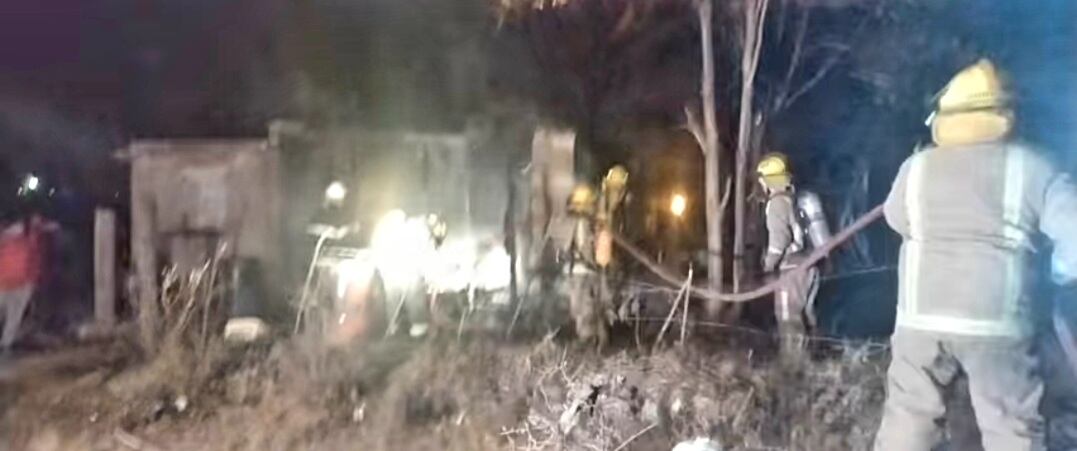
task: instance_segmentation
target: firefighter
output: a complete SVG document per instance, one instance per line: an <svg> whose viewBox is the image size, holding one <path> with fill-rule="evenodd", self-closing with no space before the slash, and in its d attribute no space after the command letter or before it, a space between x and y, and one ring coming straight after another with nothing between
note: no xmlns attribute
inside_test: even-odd
<svg viewBox="0 0 1077 451"><path fill-rule="evenodd" d="M322 203L312 219L313 223L322 225L333 229L333 238L339 239L358 230L353 198L346 185L339 181L333 181L326 186Z"/></svg>
<svg viewBox="0 0 1077 451"><path fill-rule="evenodd" d="M609 332L608 327L614 313L610 303L604 275L611 256L612 238L608 228L609 210L603 207L606 197L598 195L590 185L581 183L574 188L568 203L568 212L573 222L572 238L570 244L568 266L570 309L578 338L582 341L593 341L600 348L607 344Z"/></svg>
<svg viewBox="0 0 1077 451"><path fill-rule="evenodd" d="M615 165L607 173L602 182L602 188L599 194L598 203L598 208L596 212L594 253L596 263L598 267L598 288L600 303L607 312L608 321L613 322L616 315L612 313L615 305L612 284L612 277L617 265L614 256L613 233L622 231L623 207L628 197L627 186L629 174L623 166Z"/></svg>
<svg viewBox="0 0 1077 451"><path fill-rule="evenodd" d="M831 238L818 196L808 191L797 193L793 183L788 161L784 154L772 153L762 157L757 167L759 181L767 196L765 211L765 221L768 237L767 248L763 257L763 271L772 277L776 277L796 267L806 256L809 243L813 246L821 246ZM796 357L803 354L803 338L814 324L814 300L818 289L820 276L818 267L812 266L786 282L775 294L775 317L777 321L783 356ZM805 241L806 234L809 242Z"/></svg>
<svg viewBox="0 0 1077 451"><path fill-rule="evenodd" d="M598 219L604 227L619 228L619 224L621 208L627 199L627 184L629 175L626 169L620 165L614 165L607 173L602 182L602 189L600 193L598 211L596 212Z"/></svg>
<svg viewBox="0 0 1077 451"><path fill-rule="evenodd" d="M445 238L447 230L445 223L435 215L429 215L408 217L402 210L395 210L386 214L375 227L371 241L374 261L386 291L389 335L394 334L400 325L406 322L409 326L407 333L414 338L425 337L429 328L429 302L425 277L429 272L429 266L435 262L437 249Z"/></svg>
<svg viewBox="0 0 1077 451"><path fill-rule="evenodd" d="M596 272L597 265L593 253L595 247L594 228L597 199L592 186L581 183L574 188L570 196L567 209L572 221L572 234L568 252L569 310L574 322L577 338L584 342L594 340L599 347L603 346L609 337L598 306L598 278Z"/></svg>
<svg viewBox="0 0 1077 451"><path fill-rule="evenodd" d="M1048 450L1077 450L1077 364L1077 343L1074 339L1077 327L1077 259L1076 248L1062 252L1055 252L1050 264L1054 287L1051 323L1048 329L1054 333L1041 333L1039 347L1045 390L1041 410L1047 422L1046 442Z"/></svg>
<svg viewBox="0 0 1077 451"><path fill-rule="evenodd" d="M940 437L939 421L946 412L940 388L951 383L959 372L968 375L969 390L985 451L1043 450L1045 423L1038 410L1044 388L1034 347L1030 292L1032 263L1037 234L1053 242L1056 252L1071 253L1077 244L1077 188L1071 179L1054 168L1031 147L1012 138L1016 115L1004 82L991 62L982 60L958 73L940 93L935 111L929 119L934 145L909 157L901 167L884 206L887 223L904 238L900 255L898 305L883 420L875 442L875 450L915 451L932 449Z"/></svg>

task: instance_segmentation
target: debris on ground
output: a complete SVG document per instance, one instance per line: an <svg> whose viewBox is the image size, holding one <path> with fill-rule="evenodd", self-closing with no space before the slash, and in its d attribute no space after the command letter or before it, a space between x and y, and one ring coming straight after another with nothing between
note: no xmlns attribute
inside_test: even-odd
<svg viewBox="0 0 1077 451"><path fill-rule="evenodd" d="M723 450L780 449L796 450L869 449L883 399L882 357L809 361L792 367L756 357L746 350L710 354L688 347L647 354L625 351L599 358L591 348L585 350L547 340L537 344L380 342L349 351L327 350L298 338L271 345L206 351L210 361L199 363L203 371L190 371L195 363L183 358L160 359L119 369L110 366L56 376L43 383L22 382L0 421L0 435L11 438L13 449L65 450L70 449L253 450L300 449L529 450L552 449L645 450L707 445Z"/></svg>

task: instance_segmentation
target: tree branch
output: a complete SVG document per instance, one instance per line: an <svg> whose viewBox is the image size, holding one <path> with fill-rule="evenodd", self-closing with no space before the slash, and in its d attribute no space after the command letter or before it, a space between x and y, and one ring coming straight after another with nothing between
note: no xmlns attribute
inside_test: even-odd
<svg viewBox="0 0 1077 451"><path fill-rule="evenodd" d="M707 144L705 138L703 126L701 123L697 114L691 106L685 106L684 109L686 120L685 128L693 135L699 145L701 151L705 156L707 153Z"/></svg>
<svg viewBox="0 0 1077 451"><path fill-rule="evenodd" d="M805 82L799 89L787 97L784 103L785 106L791 105L800 97L809 91L822 80L833 67L834 67L844 54L845 53L837 53L830 58L814 73L812 77Z"/></svg>
<svg viewBox="0 0 1077 451"><path fill-rule="evenodd" d="M720 204L719 211L724 212L726 211L733 191L731 184L732 184L732 179L727 179Z"/></svg>
<svg viewBox="0 0 1077 451"><path fill-rule="evenodd" d="M774 104L774 111L780 110L789 104L788 100L793 78L800 65L800 60L802 55L804 42L808 25L811 9L806 9L800 16L797 32L794 42L794 48L790 58L784 80Z"/></svg>
<svg viewBox="0 0 1077 451"><path fill-rule="evenodd" d="M786 98L784 102L785 107L791 105L800 97L808 92L822 80L841 59L843 56L851 50L849 45L838 43L832 43L824 45L833 48L835 52L801 87ZM857 26L850 38L851 41L855 41L865 29L870 16L863 19Z"/></svg>
<svg viewBox="0 0 1077 451"><path fill-rule="evenodd" d="M769 6L770 0L759 0L760 5L757 12L757 16L755 20L756 27L755 32L755 46L753 58L753 66L752 70L754 79L754 72L756 72L758 68L760 55L762 47L762 41L765 28L765 20Z"/></svg>

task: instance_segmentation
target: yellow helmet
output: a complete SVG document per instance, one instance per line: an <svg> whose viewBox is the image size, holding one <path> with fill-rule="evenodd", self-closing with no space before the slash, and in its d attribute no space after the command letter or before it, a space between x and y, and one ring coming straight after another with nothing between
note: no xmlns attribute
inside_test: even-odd
<svg viewBox="0 0 1077 451"><path fill-rule="evenodd" d="M593 211L596 198L594 191L588 184L580 183L575 186L570 196L568 208L570 212L577 213L592 213Z"/></svg>
<svg viewBox="0 0 1077 451"><path fill-rule="evenodd" d="M1010 105L1011 95L1007 92L1003 78L989 60L982 59L975 64L959 72L940 93L936 112L929 117L927 123L931 128L934 142L941 147L958 146L982 142L990 142L1006 139L1014 129L1015 115Z"/></svg>
<svg viewBox="0 0 1077 451"><path fill-rule="evenodd" d="M757 173L762 177L785 175L789 175L789 166L787 157L785 155L778 153L770 153L763 156L757 166Z"/></svg>
<svg viewBox="0 0 1077 451"><path fill-rule="evenodd" d="M1009 105L1011 97L1005 86L1005 82L992 62L986 59L981 59L975 64L964 69L954 76L940 94L937 109L939 114L988 109L1002 109Z"/></svg>
<svg viewBox="0 0 1077 451"><path fill-rule="evenodd" d="M757 166L757 174L769 188L781 188L787 186L791 183L791 174L787 157L780 153L767 153L760 161Z"/></svg>
<svg viewBox="0 0 1077 451"><path fill-rule="evenodd" d="M603 182L604 185L613 188L623 188L627 183L629 174L625 167L621 165L615 165L608 171Z"/></svg>

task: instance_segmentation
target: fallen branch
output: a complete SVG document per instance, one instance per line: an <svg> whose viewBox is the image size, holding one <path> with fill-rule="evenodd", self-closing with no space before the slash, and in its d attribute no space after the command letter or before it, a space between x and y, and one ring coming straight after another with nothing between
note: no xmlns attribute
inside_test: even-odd
<svg viewBox="0 0 1077 451"><path fill-rule="evenodd" d="M687 297L689 287L691 283L691 279L687 278L683 284L672 304L671 309L657 337L652 349L652 353L657 353L665 334L669 328L677 312L681 302L681 299Z"/></svg>
<svg viewBox="0 0 1077 451"><path fill-rule="evenodd" d="M683 313L683 318L681 326L681 333L679 345L684 346L686 340L688 323L688 315L690 306L692 281L694 276L693 268L690 265L688 273L688 278L685 287L685 291Z"/></svg>
<svg viewBox="0 0 1077 451"><path fill-rule="evenodd" d="M745 397L743 402L739 408L736 414L732 423L733 427L736 428L740 422L746 409L753 398L755 393L755 386L750 387L748 394Z"/></svg>
<svg viewBox="0 0 1077 451"><path fill-rule="evenodd" d="M800 277L804 271L813 266L832 252L836 248L869 225L883 216L883 205L879 205L861 217L847 228L838 233L824 245L816 249L808 256L806 260L796 267L783 273L781 277L750 291L741 293L724 293L703 287L693 286L692 290L696 292L700 298L728 302L747 302L775 292L780 287L794 277ZM618 234L614 233L613 238L618 245L666 283L673 287L680 287L686 277L676 275L656 263L643 251Z"/></svg>
<svg viewBox="0 0 1077 451"><path fill-rule="evenodd" d="M164 449L138 437L128 432L121 428L117 428L113 433L114 439L121 445L127 448L138 451L164 451Z"/></svg>
<svg viewBox="0 0 1077 451"><path fill-rule="evenodd" d="M637 439L654 428L659 424L653 422L652 424L633 435L619 445L614 451L620 451L626 448L630 444Z"/></svg>

